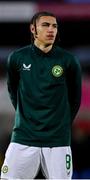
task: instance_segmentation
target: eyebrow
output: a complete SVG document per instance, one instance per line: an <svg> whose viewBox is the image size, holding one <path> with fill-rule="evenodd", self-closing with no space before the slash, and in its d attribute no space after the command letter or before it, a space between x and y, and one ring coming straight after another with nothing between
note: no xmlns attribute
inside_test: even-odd
<svg viewBox="0 0 90 180"><path fill-rule="evenodd" d="M50 25L50 23L48 22L43 22L41 23L42 25L45 24ZM51 24L57 26L59 25L57 23L53 23L55 24Z"/></svg>

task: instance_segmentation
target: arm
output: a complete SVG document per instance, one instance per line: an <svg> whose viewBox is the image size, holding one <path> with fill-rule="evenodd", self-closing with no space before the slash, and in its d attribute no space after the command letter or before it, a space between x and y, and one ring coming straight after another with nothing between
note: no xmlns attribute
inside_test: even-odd
<svg viewBox="0 0 90 180"><path fill-rule="evenodd" d="M10 54L8 58L7 67L7 73L8 71L7 76L7 84L10 97L10 98L15 109L16 109L17 105L17 92L18 88L19 78L18 68L17 68L15 55L11 54Z"/></svg>
<svg viewBox="0 0 90 180"><path fill-rule="evenodd" d="M70 106L71 112L71 121L73 121L79 109L81 101L81 69L80 65L78 61L74 56L73 59L72 59L68 69L66 77L67 79L68 96Z"/></svg>

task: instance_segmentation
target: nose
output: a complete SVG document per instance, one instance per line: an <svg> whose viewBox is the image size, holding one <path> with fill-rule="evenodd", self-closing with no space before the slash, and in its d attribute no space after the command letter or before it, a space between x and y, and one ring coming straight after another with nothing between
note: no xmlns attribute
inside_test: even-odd
<svg viewBox="0 0 90 180"><path fill-rule="evenodd" d="M54 29L52 25L51 24L48 28L49 33L50 32L54 32Z"/></svg>

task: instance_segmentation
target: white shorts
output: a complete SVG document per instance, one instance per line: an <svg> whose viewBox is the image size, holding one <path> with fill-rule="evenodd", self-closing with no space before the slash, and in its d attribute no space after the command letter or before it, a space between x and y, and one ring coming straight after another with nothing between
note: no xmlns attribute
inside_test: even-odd
<svg viewBox="0 0 90 180"><path fill-rule="evenodd" d="M40 168L41 168L45 178L50 179L71 179L72 175L72 159L71 150L70 146L60 147L47 148L49 147L42 148L38 147L31 147L24 145L23 145L16 143L10 143L10 144L6 152L5 160L1 171L1 178L8 179L34 179L36 176Z"/></svg>

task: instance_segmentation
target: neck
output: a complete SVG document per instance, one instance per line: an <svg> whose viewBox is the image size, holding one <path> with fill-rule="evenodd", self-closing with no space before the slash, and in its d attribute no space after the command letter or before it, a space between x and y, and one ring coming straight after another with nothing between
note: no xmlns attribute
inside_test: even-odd
<svg viewBox="0 0 90 180"><path fill-rule="evenodd" d="M35 41L34 43L36 47L37 47L45 53L49 52L52 48L53 45L49 44L51 45L46 45L40 44Z"/></svg>

